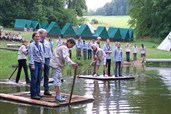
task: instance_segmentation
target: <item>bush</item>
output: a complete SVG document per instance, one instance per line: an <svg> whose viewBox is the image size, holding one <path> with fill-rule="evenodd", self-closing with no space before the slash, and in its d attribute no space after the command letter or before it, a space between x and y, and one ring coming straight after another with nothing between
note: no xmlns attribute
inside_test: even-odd
<svg viewBox="0 0 171 114"><path fill-rule="evenodd" d="M98 24L99 23L97 19L93 19L92 18L91 23L96 24Z"/></svg>

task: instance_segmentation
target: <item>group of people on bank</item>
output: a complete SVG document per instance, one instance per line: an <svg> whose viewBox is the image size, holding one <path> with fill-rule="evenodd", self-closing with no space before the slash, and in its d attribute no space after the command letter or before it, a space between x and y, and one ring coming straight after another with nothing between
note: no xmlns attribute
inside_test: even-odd
<svg viewBox="0 0 171 114"><path fill-rule="evenodd" d="M0 40L11 41L23 42L22 41L23 39L21 33L19 33L7 32L3 33L3 31L0 31Z"/></svg>
<svg viewBox="0 0 171 114"><path fill-rule="evenodd" d="M101 41L101 37L98 37L96 41L94 39L91 43L89 39L87 43L85 41L80 38L78 40L76 43L76 53L77 59L80 59L82 56L83 54L83 59L86 60L88 54L88 59L92 59L90 58L93 57L92 63L95 67L94 66L94 71L93 76L99 76L98 71L100 63L101 61L103 64L104 76L111 76L110 70L111 68L111 57L113 52L113 60L116 64L115 65L115 70L114 74L117 78L117 76L122 76L121 67L121 65L124 60L123 51L121 47L121 43L119 42L115 42L113 47L110 43L110 40L108 39L106 39L106 42L102 47L100 43ZM131 52L132 50L133 60L134 61L138 60L137 59L137 54L139 50L136 44L131 47L132 46L128 43L127 42L125 46L126 60L128 62L130 62L130 58ZM142 44L140 48L140 51L142 59L142 63L143 63L146 55L146 49L144 45ZM93 53L93 56L92 55Z"/></svg>

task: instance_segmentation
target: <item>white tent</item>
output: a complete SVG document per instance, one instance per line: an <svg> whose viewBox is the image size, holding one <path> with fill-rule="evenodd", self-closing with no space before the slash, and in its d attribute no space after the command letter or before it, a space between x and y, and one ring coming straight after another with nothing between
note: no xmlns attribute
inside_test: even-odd
<svg viewBox="0 0 171 114"><path fill-rule="evenodd" d="M89 26L91 32L92 32L93 34L96 29L96 28L92 26L94 25L92 25L88 22L85 23Z"/></svg>
<svg viewBox="0 0 171 114"><path fill-rule="evenodd" d="M171 50L171 31L167 36L157 48L157 49L169 51Z"/></svg>

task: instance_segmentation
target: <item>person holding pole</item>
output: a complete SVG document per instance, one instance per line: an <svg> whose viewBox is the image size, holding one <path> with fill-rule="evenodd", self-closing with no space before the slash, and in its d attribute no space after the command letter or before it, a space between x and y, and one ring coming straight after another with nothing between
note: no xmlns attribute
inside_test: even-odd
<svg viewBox="0 0 171 114"><path fill-rule="evenodd" d="M94 44L91 46L93 51L93 56L92 63L94 64L95 68L95 74L92 76L96 77L99 76L98 71L100 64L101 61L103 64L103 66L104 76L107 77L106 64L106 55L104 51L100 48L98 48L96 44Z"/></svg>
<svg viewBox="0 0 171 114"><path fill-rule="evenodd" d="M51 95L51 93L49 91L49 72L50 68L49 63L50 65L50 59L52 55L51 47L50 43L46 40L47 33L45 29L39 29L38 32L40 36L41 40L40 39L40 43L42 43L44 55L45 62L44 65L44 71L43 75L44 79L44 95L52 96Z"/></svg>
<svg viewBox="0 0 171 114"><path fill-rule="evenodd" d="M74 39L73 38L69 38L66 43L64 43L55 48L51 59L50 62L50 66L52 67L53 71L54 84L56 91L56 98L55 96L56 101L62 102L66 100L65 99L62 95L61 97L61 92L60 88L61 84L62 72L62 68L63 70L64 64L65 62L72 66L72 67L76 69L78 65L72 61L69 57L68 48L72 48L76 43Z"/></svg>
<svg viewBox="0 0 171 114"><path fill-rule="evenodd" d="M42 72L44 68L44 56L43 47L41 43L40 42L40 37L38 33L33 33L32 37L33 41L29 46L28 50L29 66L30 64L31 78L30 89L31 99L41 100L39 99L41 99L40 92L40 83L42 75Z"/></svg>
<svg viewBox="0 0 171 114"><path fill-rule="evenodd" d="M29 84L30 82L30 80L28 74L28 70L26 60L27 51L27 47L28 41L24 40L23 42L22 40L22 44L18 51L18 70L15 82L18 83L19 81L22 68L23 67L25 75L26 84Z"/></svg>

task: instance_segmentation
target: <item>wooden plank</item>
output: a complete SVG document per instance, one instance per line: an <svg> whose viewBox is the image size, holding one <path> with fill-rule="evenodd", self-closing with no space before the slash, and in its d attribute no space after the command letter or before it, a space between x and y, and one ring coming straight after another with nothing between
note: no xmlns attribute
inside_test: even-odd
<svg viewBox="0 0 171 114"><path fill-rule="evenodd" d="M105 77L101 75L102 76L94 77L90 75L81 75L77 77L80 78L88 79L99 80L106 81L119 80L124 80L135 79L135 77L133 76L129 76L115 77L113 76L109 77Z"/></svg>
<svg viewBox="0 0 171 114"><path fill-rule="evenodd" d="M0 49L13 51L18 51L18 49L16 48L8 48L0 47Z"/></svg>
<svg viewBox="0 0 171 114"><path fill-rule="evenodd" d="M171 59L146 59L146 62L171 62Z"/></svg>
<svg viewBox="0 0 171 114"><path fill-rule="evenodd" d="M20 44L7 44L7 47L16 47L18 48L22 45Z"/></svg>
<svg viewBox="0 0 171 114"><path fill-rule="evenodd" d="M69 105L69 94L68 94L63 93L61 94L66 96L66 101L64 102L57 102L55 99L55 92L51 92L52 94L52 96L44 96L40 99L42 100L35 100L30 98L30 92L22 92L20 93L12 93L10 94L0 93L0 98L6 99L11 101L11 100L13 101L25 103L29 104L38 105L50 107L56 107L60 106ZM83 96L73 95L71 102L71 104L91 102L95 99L92 98ZM43 92L40 93L43 94Z"/></svg>

